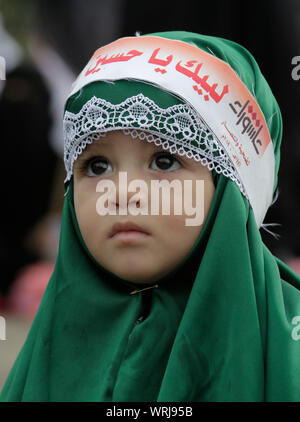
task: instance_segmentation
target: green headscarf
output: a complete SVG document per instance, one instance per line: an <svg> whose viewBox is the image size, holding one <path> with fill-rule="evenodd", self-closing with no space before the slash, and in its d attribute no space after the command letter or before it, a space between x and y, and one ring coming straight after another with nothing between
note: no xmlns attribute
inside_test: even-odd
<svg viewBox="0 0 300 422"><path fill-rule="evenodd" d="M69 184L64 203L59 251L54 272L48 285L26 341L10 373L1 395L1 401L155 401L161 402L214 401L300 401L300 281L298 276L270 252L263 243L251 207L234 182L220 174L216 181L216 192L204 227L194 246L184 261L170 274L158 282L158 287L130 294L138 286L120 279L103 268L92 258L80 234L73 205L73 180ZM154 35L191 42L208 52L212 50L217 56L230 64L249 88L255 87L255 96L266 118L278 111L270 123L270 132L274 145L277 177L282 126L278 106L254 59L246 50L234 43L219 38L179 32ZM143 92L168 106L179 100L168 94L156 95L155 88L139 83L120 81L110 87L119 87L119 100L123 93L145 88ZM76 113L97 89L95 85L83 89L81 95L70 99L66 108ZM103 96L105 84L100 84Z"/></svg>

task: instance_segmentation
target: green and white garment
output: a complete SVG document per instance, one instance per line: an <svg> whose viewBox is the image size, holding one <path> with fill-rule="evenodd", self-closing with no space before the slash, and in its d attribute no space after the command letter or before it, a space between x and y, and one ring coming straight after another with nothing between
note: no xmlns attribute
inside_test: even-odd
<svg viewBox="0 0 300 422"><path fill-rule="evenodd" d="M67 173L59 252L55 268L25 343L9 375L0 397L2 401L58 401L143 402L258 401L300 401L300 281L298 276L271 253L263 243L252 207L234 166L204 122L195 114L195 110L181 98L151 84L140 81L120 80L113 83L98 80L85 86L69 98L66 105L65 123L66 135L65 158ZM93 259L82 238L76 219L73 200L72 164L85 145L101 134L119 127L146 142L154 142L171 151L193 152L193 158L210 167L215 177L216 191L204 228L189 254L172 273L157 281L158 287L129 294L142 286L121 279L109 272ZM219 38L181 32L155 34L155 36L190 43L228 63L255 97L267 121L275 155L273 195L276 188L282 130L280 110L253 57L236 43ZM102 106L103 114L89 112L87 117L87 106ZM189 144L184 141L192 127L192 136L197 135ZM178 112L187 119L175 120Z"/></svg>

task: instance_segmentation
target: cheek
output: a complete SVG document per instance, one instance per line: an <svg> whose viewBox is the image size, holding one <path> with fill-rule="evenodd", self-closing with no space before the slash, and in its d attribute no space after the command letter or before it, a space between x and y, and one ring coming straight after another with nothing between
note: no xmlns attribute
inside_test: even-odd
<svg viewBox="0 0 300 422"><path fill-rule="evenodd" d="M176 252L184 256L192 247L201 233L202 225L189 226L186 224L187 218L191 218L184 215L171 215L169 216L161 216L159 226L161 230L157 232L157 233L160 238L160 244L165 253L172 253Z"/></svg>
<svg viewBox="0 0 300 422"><path fill-rule="evenodd" d="M183 188L181 196L178 194L178 201L181 205L182 215L178 216L174 216L175 218L171 224L184 224L189 227L194 226L203 227L205 222L214 197L215 189L212 177L211 178L209 173L205 179L204 177L185 179L189 182L182 184ZM195 227L195 232L198 229Z"/></svg>
<svg viewBox="0 0 300 422"><path fill-rule="evenodd" d="M161 218L160 224L161 230L158 234L157 241L158 246L157 251L157 258L156 262L161 262L164 269L171 271L184 260L193 247L199 236L201 231L202 226L197 226L189 227L185 225L185 220L184 216L165 216Z"/></svg>
<svg viewBox="0 0 300 422"><path fill-rule="evenodd" d="M161 216L160 226L165 229L165 234L162 230L162 234L165 238L165 241L169 243L169 245L176 245L177 249L187 250L192 247L199 236L206 221L213 199L215 191L215 187L210 173L206 178L198 178L198 180L202 180L205 182L197 186L195 178L191 186L183 192L182 205L182 214L180 215Z"/></svg>

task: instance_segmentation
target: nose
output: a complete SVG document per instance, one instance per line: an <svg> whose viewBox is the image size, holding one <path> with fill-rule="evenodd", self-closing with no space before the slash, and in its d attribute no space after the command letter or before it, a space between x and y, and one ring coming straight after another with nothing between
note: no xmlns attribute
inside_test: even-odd
<svg viewBox="0 0 300 422"><path fill-rule="evenodd" d="M119 173L116 188L116 206L119 210L119 214L122 214L130 210L134 212L134 209L139 209L141 213L147 208L148 202L148 185L145 180L141 178L141 175L136 172L131 172L123 171Z"/></svg>

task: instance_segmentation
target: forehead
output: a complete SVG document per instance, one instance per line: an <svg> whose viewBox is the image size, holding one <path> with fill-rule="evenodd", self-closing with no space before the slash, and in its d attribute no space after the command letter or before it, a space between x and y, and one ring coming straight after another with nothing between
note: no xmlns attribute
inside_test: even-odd
<svg viewBox="0 0 300 422"><path fill-rule="evenodd" d="M122 149L124 152L124 149L134 149L147 152L155 150L162 150L162 147L156 145L152 142L149 142L145 140L137 139L133 138L130 134L126 134L120 130L114 130L107 133L103 135L99 135L99 138L92 143L93 144L88 144L83 153L92 151L94 152L102 150L105 151L111 150L118 151L118 149Z"/></svg>

